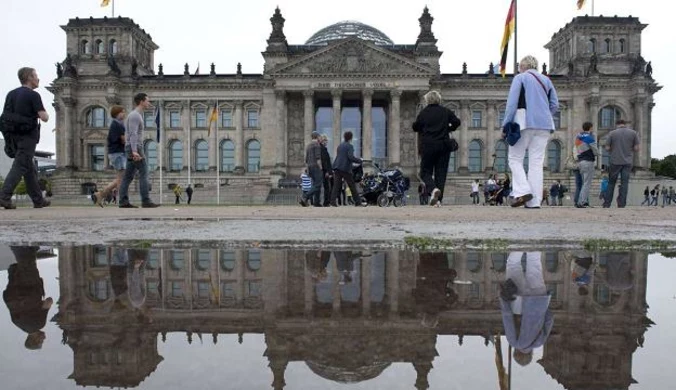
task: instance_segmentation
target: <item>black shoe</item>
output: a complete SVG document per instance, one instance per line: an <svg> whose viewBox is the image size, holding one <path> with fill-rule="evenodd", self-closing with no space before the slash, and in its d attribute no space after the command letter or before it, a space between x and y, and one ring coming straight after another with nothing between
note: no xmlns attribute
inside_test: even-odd
<svg viewBox="0 0 676 390"><path fill-rule="evenodd" d="M329 204L330 207L340 207L336 204L330 203L332 204Z"/></svg>
<svg viewBox="0 0 676 390"><path fill-rule="evenodd" d="M520 207L524 205L529 201L533 199L533 195L531 194L526 194L519 197L513 198L513 200L511 204L511 207Z"/></svg>
<svg viewBox="0 0 676 390"><path fill-rule="evenodd" d="M122 208L138 208L138 206L135 206L129 203L122 203L117 207Z"/></svg>
<svg viewBox="0 0 676 390"><path fill-rule="evenodd" d="M156 208L161 206L158 204L152 203L154 202L151 202L147 203L143 203L141 207L144 208Z"/></svg>
<svg viewBox="0 0 676 390"><path fill-rule="evenodd" d="M16 205L10 200L8 200L0 199L0 207L2 207L6 209L16 209Z"/></svg>
<svg viewBox="0 0 676 390"><path fill-rule="evenodd" d="M32 207L37 208L42 208L49 207L51 204L51 202L47 200L43 199L40 203L37 203Z"/></svg>

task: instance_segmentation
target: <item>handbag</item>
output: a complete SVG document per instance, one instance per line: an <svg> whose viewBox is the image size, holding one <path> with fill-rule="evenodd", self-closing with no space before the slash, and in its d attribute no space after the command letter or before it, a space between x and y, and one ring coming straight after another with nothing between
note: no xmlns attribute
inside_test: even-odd
<svg viewBox="0 0 676 390"><path fill-rule="evenodd" d="M572 153L566 160L565 164L564 165L566 170L579 170L579 162L576 157Z"/></svg>
<svg viewBox="0 0 676 390"><path fill-rule="evenodd" d="M449 133L449 137L444 140L445 145L448 150L448 151L453 152L457 151L459 147L459 146L456 140L452 137L451 137Z"/></svg>

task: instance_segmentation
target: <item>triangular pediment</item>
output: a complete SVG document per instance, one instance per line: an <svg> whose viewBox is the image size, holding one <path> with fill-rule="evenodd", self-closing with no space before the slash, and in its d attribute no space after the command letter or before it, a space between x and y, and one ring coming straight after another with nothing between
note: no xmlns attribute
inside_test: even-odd
<svg viewBox="0 0 676 390"><path fill-rule="evenodd" d="M285 64L280 65L269 72L273 75L283 76L300 75L340 75L344 74L353 75L357 74L372 75L431 75L435 73L433 69L384 48L358 38L349 38L333 44Z"/></svg>

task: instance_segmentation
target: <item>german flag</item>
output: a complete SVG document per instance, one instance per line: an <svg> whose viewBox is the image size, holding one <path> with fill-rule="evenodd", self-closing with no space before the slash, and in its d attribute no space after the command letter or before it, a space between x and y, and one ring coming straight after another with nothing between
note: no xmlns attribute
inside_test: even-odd
<svg viewBox="0 0 676 390"><path fill-rule="evenodd" d="M217 123L218 117L218 107L217 102L215 102L213 107L212 112L208 120L208 137L210 134L211 128L213 123Z"/></svg>
<svg viewBox="0 0 676 390"><path fill-rule="evenodd" d="M577 7L579 11L584 5L586 1L587 0L577 0Z"/></svg>
<svg viewBox="0 0 676 390"><path fill-rule="evenodd" d="M508 53L508 44L512 34L514 33L515 27L516 4L516 0L512 0L506 20L505 25L503 37L501 47L501 57L499 69L501 74L504 79L506 70L506 65Z"/></svg>

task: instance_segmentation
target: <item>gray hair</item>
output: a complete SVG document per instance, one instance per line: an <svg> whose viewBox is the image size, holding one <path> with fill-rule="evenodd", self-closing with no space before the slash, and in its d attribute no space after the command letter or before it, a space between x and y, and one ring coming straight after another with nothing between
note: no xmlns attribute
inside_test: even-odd
<svg viewBox="0 0 676 390"><path fill-rule="evenodd" d="M441 95L438 91L434 90L432 90L425 94L424 97L425 103L429 105L430 104L440 104L442 99Z"/></svg>
<svg viewBox="0 0 676 390"><path fill-rule="evenodd" d="M531 69L538 70L538 61L535 57L531 55L526 55L528 56L523 57L520 62L520 67L524 68L526 70Z"/></svg>

